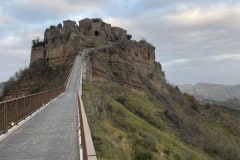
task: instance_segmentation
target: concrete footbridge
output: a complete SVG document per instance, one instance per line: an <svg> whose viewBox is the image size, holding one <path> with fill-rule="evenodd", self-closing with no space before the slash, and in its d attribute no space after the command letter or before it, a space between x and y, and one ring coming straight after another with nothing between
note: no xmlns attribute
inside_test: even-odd
<svg viewBox="0 0 240 160"><path fill-rule="evenodd" d="M89 127L81 98L82 90L82 68L81 66L82 56L78 55L76 58L70 75L66 84L62 87L47 91L3 102L0 103L0 160L83 160L96 160L96 155L93 144Z"/></svg>

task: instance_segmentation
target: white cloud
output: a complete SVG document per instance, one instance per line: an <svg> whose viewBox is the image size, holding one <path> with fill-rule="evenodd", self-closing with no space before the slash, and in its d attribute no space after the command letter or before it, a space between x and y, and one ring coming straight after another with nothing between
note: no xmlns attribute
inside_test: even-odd
<svg viewBox="0 0 240 160"><path fill-rule="evenodd" d="M235 29L239 30L240 28L240 18L239 20L240 14L240 5L234 5L220 5L214 6L207 8L196 7L190 8L185 7L185 9L181 9L180 13L178 11L165 16L162 18L173 23L177 25L181 25L185 27L191 28L191 27L195 28L200 27L198 28L207 27L204 29L214 29L219 28L223 29L226 28L231 29Z"/></svg>
<svg viewBox="0 0 240 160"><path fill-rule="evenodd" d="M164 66L177 65L182 63L186 63L192 60L190 59L185 58L183 59L177 59L171 60L167 62L163 62L162 65Z"/></svg>
<svg viewBox="0 0 240 160"><path fill-rule="evenodd" d="M240 61L240 54L222 54L224 55L219 55L211 57L213 60L214 61L230 61L228 60L235 61Z"/></svg>
<svg viewBox="0 0 240 160"><path fill-rule="evenodd" d="M103 6L106 4L108 5L112 3L111 0L94 0L90 1L84 0L50 0L52 1L46 0L35 1L31 0L24 0L20 2L16 2L18 5L19 3L21 7L25 7L28 9L34 9L34 8L38 10L40 9L49 11L56 12L61 15L61 14L70 13L82 12L92 10L102 10Z"/></svg>
<svg viewBox="0 0 240 160"><path fill-rule="evenodd" d="M0 28L7 26L10 22L10 21L9 17L2 15L1 11L0 14L0 20L1 24L0 22Z"/></svg>

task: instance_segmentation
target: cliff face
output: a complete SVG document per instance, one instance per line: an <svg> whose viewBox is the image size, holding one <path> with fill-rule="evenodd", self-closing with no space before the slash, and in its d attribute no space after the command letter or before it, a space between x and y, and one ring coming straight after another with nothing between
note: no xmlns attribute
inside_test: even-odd
<svg viewBox="0 0 240 160"><path fill-rule="evenodd" d="M46 59L51 67L66 63L65 62L69 56L82 53L82 50L86 54L85 63L84 79L88 81L113 81L131 86L135 89L146 91L146 84L144 86L142 77L147 77L148 83L150 83L159 90L164 89L165 77L161 67L160 63L155 62L155 47L143 40L139 41L139 42L131 40L131 35L127 35L127 31L117 27L112 27L111 25L104 22L100 19L85 19L80 21L78 26L74 21L63 21L63 28L60 23L57 27L53 26L46 30L43 42L38 41L33 41L33 44L31 56L31 64L40 59Z"/></svg>
<svg viewBox="0 0 240 160"><path fill-rule="evenodd" d="M164 88L165 80L164 72L162 71L160 63L155 62L155 48L150 44L144 41L137 42L135 41L121 41L111 46L93 50L88 53L89 63L92 72L89 80L96 81L108 81L108 80L117 82L122 84L126 84L133 87L134 89L143 90L143 91L147 89L144 85L142 81L141 77L147 77L150 83L158 89Z"/></svg>

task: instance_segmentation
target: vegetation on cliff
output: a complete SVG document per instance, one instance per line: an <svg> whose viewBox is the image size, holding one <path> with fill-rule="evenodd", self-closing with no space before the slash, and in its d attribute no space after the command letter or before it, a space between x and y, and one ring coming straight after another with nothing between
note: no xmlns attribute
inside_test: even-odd
<svg viewBox="0 0 240 160"><path fill-rule="evenodd" d="M32 63L30 67L19 71L5 83L5 86L3 91L3 95L2 100L10 99L21 96L32 94L46 90L52 89L58 87L63 86L65 81L66 81L68 75L72 64L74 59L74 57L69 57L69 61L61 65L58 65L54 67L54 68L48 65L48 61L45 59L40 59Z"/></svg>

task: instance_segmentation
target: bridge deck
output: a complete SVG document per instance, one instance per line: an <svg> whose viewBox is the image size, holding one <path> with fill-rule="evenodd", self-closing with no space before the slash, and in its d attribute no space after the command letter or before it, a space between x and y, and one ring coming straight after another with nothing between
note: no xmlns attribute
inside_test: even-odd
<svg viewBox="0 0 240 160"><path fill-rule="evenodd" d="M72 76L70 76L69 83L65 92L64 95L60 96L57 100L51 103L39 113L32 118L31 120L21 127L14 133L5 139L0 145L0 160L28 160L32 159L37 160L74 160L79 159L78 135L77 130L78 126L77 117L77 101L76 97L77 89L77 80L79 76L80 58L78 57L73 68Z"/></svg>

